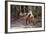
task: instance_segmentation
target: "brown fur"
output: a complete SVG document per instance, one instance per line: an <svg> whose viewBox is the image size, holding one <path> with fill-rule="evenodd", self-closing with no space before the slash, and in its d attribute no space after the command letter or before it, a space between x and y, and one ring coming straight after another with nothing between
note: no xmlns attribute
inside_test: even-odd
<svg viewBox="0 0 46 34"><path fill-rule="evenodd" d="M31 14L29 14L26 19L26 24L30 23L29 24L32 22L33 16L32 18Z"/></svg>

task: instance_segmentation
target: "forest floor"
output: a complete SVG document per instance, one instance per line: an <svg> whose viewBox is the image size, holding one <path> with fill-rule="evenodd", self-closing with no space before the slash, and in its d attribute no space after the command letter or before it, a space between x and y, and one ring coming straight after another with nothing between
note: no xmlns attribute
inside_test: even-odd
<svg viewBox="0 0 46 34"><path fill-rule="evenodd" d="M27 28L34 28L41 27L41 23L42 25L40 17L39 20L35 18L35 21L38 20L37 24L36 22L34 26L33 22L27 25L26 24L26 17L18 17L20 18L15 17L13 18L11 18L11 27L20 27L24 28L22 27Z"/></svg>

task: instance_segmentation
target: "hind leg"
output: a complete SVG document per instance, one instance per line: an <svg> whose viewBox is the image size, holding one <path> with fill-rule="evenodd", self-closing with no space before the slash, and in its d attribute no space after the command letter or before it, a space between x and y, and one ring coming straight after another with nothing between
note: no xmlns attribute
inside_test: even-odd
<svg viewBox="0 0 46 34"><path fill-rule="evenodd" d="M30 25L30 21L29 19L29 23Z"/></svg>
<svg viewBox="0 0 46 34"><path fill-rule="evenodd" d="M26 20L26 26L28 24L27 21L29 20Z"/></svg>

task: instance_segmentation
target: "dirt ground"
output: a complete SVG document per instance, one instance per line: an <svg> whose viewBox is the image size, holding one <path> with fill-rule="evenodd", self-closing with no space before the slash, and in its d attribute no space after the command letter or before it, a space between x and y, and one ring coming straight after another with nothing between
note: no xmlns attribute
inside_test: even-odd
<svg viewBox="0 0 46 34"><path fill-rule="evenodd" d="M23 17L12 17L11 20L11 27L22 27L27 28L25 27L30 28L37 28L43 26L41 25L42 23L41 18L34 18L34 21L31 23L27 25L26 24L26 17L25 16Z"/></svg>

